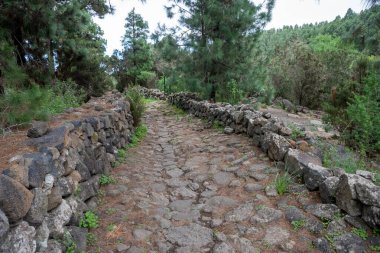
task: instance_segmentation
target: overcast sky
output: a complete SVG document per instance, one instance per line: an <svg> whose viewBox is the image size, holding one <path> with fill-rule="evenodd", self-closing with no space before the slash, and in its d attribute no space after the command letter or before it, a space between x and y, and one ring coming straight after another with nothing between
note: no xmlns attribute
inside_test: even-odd
<svg viewBox="0 0 380 253"><path fill-rule="evenodd" d="M349 7L358 13L365 8L362 0L320 0L319 2L316 0L277 0L273 12L272 21L268 24L267 28L280 28L285 25L301 25L307 23L312 23L324 21L330 21L339 15L343 16ZM167 24L169 26L175 26L175 19L171 20L166 17L164 6L168 4L168 0L147 0L145 4L141 4L138 0L110 0L111 4L115 7L115 11L114 15L108 15L103 19L94 19L101 27L104 32L104 36L107 40L107 54L112 54L114 49L121 49L121 38L124 33L124 19L134 6L137 13L141 14L148 23L151 33L155 30L158 22Z"/></svg>

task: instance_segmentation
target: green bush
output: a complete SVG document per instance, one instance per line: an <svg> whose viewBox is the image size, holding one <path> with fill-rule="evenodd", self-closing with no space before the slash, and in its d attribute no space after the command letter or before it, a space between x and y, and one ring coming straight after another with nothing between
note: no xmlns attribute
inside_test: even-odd
<svg viewBox="0 0 380 253"><path fill-rule="evenodd" d="M127 146L129 147L133 147L137 146L146 135L147 135L148 129L144 124L140 125L136 128L131 140L131 143Z"/></svg>
<svg viewBox="0 0 380 253"><path fill-rule="evenodd" d="M137 86L128 89L127 94L126 92L126 97L130 104L130 107L131 111L134 121L134 126L138 126L141 122L141 118L146 108L145 107L144 98Z"/></svg>
<svg viewBox="0 0 380 253"><path fill-rule="evenodd" d="M363 154L367 152L372 152L380 150L380 76L372 74L365 80L365 86L363 94L356 94L346 109L349 124L345 133L345 137L350 143L353 146L360 150Z"/></svg>
<svg viewBox="0 0 380 253"><path fill-rule="evenodd" d="M0 127L5 127L11 125L29 122L33 120L47 120L51 114L59 113L70 107L78 107L84 100L84 94L75 83L69 80L70 81L57 81L53 87L49 88L45 88L35 85L28 89L7 89L4 95L0 97Z"/></svg>
<svg viewBox="0 0 380 253"><path fill-rule="evenodd" d="M279 195L282 195L288 191L288 188L291 182L292 182L292 178L286 171L285 173L281 175L277 174L275 180L275 186L276 190Z"/></svg>
<svg viewBox="0 0 380 253"><path fill-rule="evenodd" d="M116 178L115 180L112 176L102 175L101 176L99 180L99 184L101 185L105 185L112 184L116 183Z"/></svg>
<svg viewBox="0 0 380 253"><path fill-rule="evenodd" d="M89 228L89 229L93 228L97 228L99 224L99 219L97 215L93 212L92 211L88 211L83 215L85 216L81 218L79 226L85 228Z"/></svg>

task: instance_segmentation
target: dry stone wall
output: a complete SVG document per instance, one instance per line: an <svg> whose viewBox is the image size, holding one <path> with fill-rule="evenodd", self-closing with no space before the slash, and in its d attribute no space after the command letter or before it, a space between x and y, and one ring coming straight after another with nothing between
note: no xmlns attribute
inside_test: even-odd
<svg viewBox="0 0 380 253"><path fill-rule="evenodd" d="M251 137L256 145L260 147L269 157L276 162L277 167L288 170L292 175L296 175L300 177L310 191L319 191L321 198L324 203L333 203L352 217L361 218L372 228L380 228L380 187L374 184L374 177L372 173L358 170L355 174L347 174L342 169L336 168L326 168L321 165L321 159L317 156L309 152L304 152L298 149L293 148L290 141L291 130L284 125L285 124L269 113L264 113L254 110L251 105L237 105L233 106L225 103L212 103L205 101L201 101L195 94L189 93L178 93L166 96L160 91L143 89L144 95L150 97L161 99L166 99L172 104L196 116L207 119L211 122L216 120L225 125L225 133L244 133Z"/></svg>
<svg viewBox="0 0 380 253"><path fill-rule="evenodd" d="M100 176L109 172L118 148L125 146L130 140L133 129L133 119L131 115L129 104L119 92L110 92L100 98L93 99L83 106L88 109L93 108L94 115L81 118L64 123L56 128L45 131L43 124L30 131L31 135L40 136L29 140L26 144L36 149L36 152L18 155L10 159L9 165L0 176L0 252L9 253L28 252L65 252L65 241L70 240L76 242L76 253L86 249L86 237L87 229L78 227L84 212L94 207L96 196L100 186L99 181ZM75 114L77 110L73 108L69 113Z"/></svg>

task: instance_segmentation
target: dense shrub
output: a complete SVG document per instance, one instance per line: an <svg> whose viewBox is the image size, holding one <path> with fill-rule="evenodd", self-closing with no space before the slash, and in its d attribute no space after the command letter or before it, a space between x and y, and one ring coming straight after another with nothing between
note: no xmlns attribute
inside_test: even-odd
<svg viewBox="0 0 380 253"><path fill-rule="evenodd" d="M28 89L6 89L5 94L0 97L0 126L1 128L16 124L29 122L33 120L47 120L50 115L59 113L70 107L78 107L82 103L84 98L83 91L81 91L73 81L57 81L54 87L48 88L40 87L35 85Z"/></svg>
<svg viewBox="0 0 380 253"><path fill-rule="evenodd" d="M129 88L126 93L126 97L130 104L130 107L134 122L134 126L138 126L141 122L141 118L145 110L145 107L144 98L137 86L136 86Z"/></svg>

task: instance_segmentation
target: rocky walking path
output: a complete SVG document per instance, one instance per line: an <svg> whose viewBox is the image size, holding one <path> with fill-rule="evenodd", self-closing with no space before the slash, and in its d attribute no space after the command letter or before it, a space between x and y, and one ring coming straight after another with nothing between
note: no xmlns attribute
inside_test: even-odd
<svg viewBox="0 0 380 253"><path fill-rule="evenodd" d="M351 232L351 224L366 227L360 221L343 217L336 205L321 205L319 198L316 194L308 192L303 185L294 183L289 189L289 193L279 196L273 184L279 171L246 135L227 135L216 129L206 129L204 121L188 116L178 115L166 102L154 102L149 104L144 120L149 129L147 137L137 147L128 149L126 163L112 170L112 175L118 182L103 187L99 195L100 203L97 209L100 224L98 228L92 231L90 252L127 252L131 253L156 252L320 252L361 252L369 246L368 240L379 240L376 236L365 240Z"/></svg>

